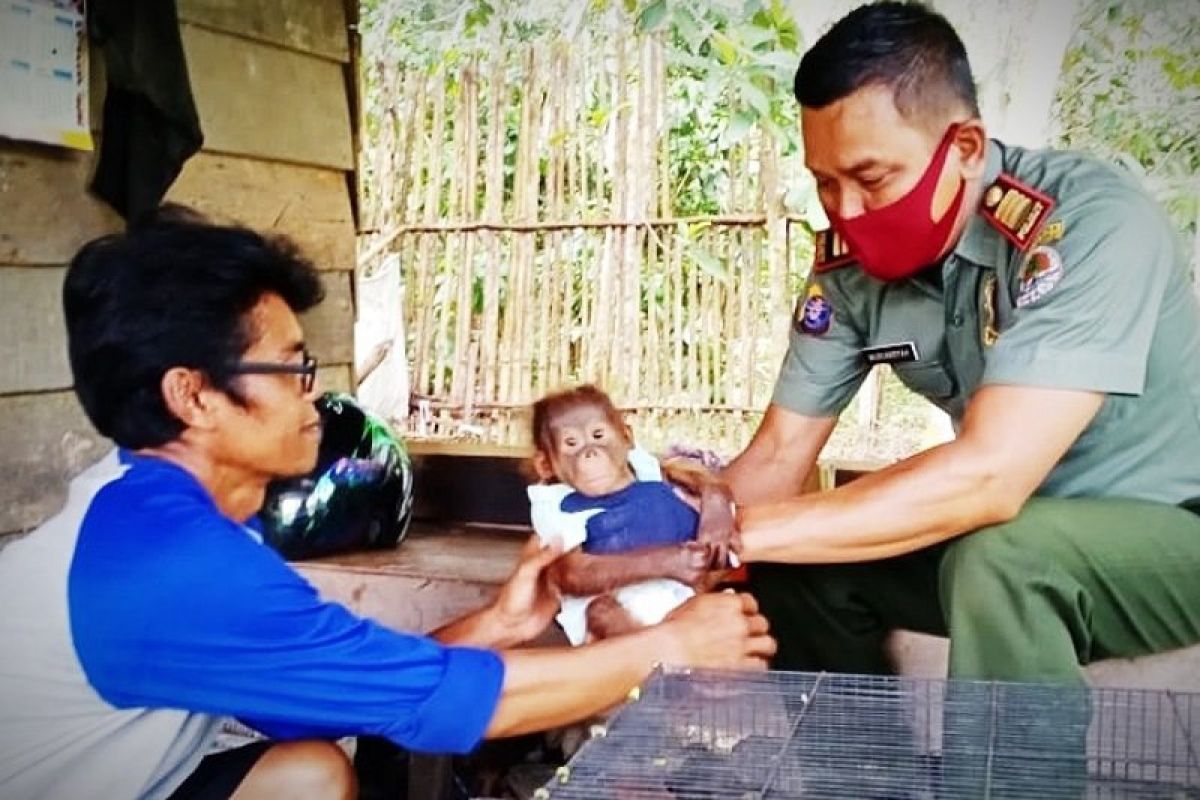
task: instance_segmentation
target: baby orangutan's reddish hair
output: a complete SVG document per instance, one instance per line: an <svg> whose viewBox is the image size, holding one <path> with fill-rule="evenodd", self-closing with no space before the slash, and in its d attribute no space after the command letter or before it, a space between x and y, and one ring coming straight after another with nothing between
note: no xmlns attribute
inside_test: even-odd
<svg viewBox="0 0 1200 800"><path fill-rule="evenodd" d="M549 394L534 403L532 413L532 439L535 449L544 453L550 453L554 448L552 422L568 410L584 406L591 406L602 410L613 425L619 430L626 430L625 422L607 394L592 384L586 384L578 387Z"/></svg>
<svg viewBox="0 0 1200 800"><path fill-rule="evenodd" d="M632 445L632 436L620 413L607 394L592 384L587 384L546 395L534 403L532 411L531 432L535 453L532 466L537 479L545 481L555 478L565 481L566 475L557 475L554 465L559 445L555 438L555 423L578 409L593 409L610 425L617 436L624 438L625 449Z"/></svg>

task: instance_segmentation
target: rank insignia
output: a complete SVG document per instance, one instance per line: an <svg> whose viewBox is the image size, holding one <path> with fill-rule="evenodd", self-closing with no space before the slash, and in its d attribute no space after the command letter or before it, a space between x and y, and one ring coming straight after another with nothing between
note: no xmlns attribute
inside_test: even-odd
<svg viewBox="0 0 1200 800"><path fill-rule="evenodd" d="M1065 224L1060 220L1056 220L1046 224L1036 238L1034 242L1034 246L1053 244L1061 240L1065 233Z"/></svg>
<svg viewBox="0 0 1200 800"><path fill-rule="evenodd" d="M794 316L793 323L796 330L801 333L816 336L822 336L829 330L833 317L833 308L818 285L813 284L808 289L806 294L797 306Z"/></svg>
<svg viewBox="0 0 1200 800"><path fill-rule="evenodd" d="M1056 204L1056 200L1002 173L985 192L981 206L981 213L997 230L1021 250L1026 250L1038 242L1036 238L1045 224L1050 213Z"/></svg>
<svg viewBox="0 0 1200 800"><path fill-rule="evenodd" d="M995 272L986 274L982 288L981 306L982 314L981 341L985 348L993 346L999 338L997 299L996 291L997 281Z"/></svg>
<svg viewBox="0 0 1200 800"><path fill-rule="evenodd" d="M815 272L821 273L851 263L853 259L843 238L831 229L816 232L813 268Z"/></svg>
<svg viewBox="0 0 1200 800"><path fill-rule="evenodd" d="M1056 249L1042 244L1032 251L1020 270L1018 293L1014 304L1019 308L1025 308L1039 301L1058 285L1064 274L1063 260Z"/></svg>

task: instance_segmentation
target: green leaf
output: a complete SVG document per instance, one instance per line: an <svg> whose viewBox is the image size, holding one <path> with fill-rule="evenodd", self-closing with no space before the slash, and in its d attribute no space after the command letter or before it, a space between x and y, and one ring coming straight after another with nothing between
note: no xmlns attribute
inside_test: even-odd
<svg viewBox="0 0 1200 800"><path fill-rule="evenodd" d="M693 245L689 250L689 254L693 261L705 272L722 281L728 282L731 277L725 265L720 262L717 258L703 249Z"/></svg>
<svg viewBox="0 0 1200 800"><path fill-rule="evenodd" d="M753 127L757 119L756 115L743 109L736 112L730 119L722 135L722 144L727 147L735 145L741 141Z"/></svg>
<svg viewBox="0 0 1200 800"><path fill-rule="evenodd" d="M762 89L746 78L742 78L739 83L740 93L743 100L748 105L762 118L770 117L770 98Z"/></svg>
<svg viewBox="0 0 1200 800"><path fill-rule="evenodd" d="M631 14L635 12L637 7L637 0L624 0L623 6L625 11Z"/></svg>
<svg viewBox="0 0 1200 800"><path fill-rule="evenodd" d="M644 33L658 30L666 18L668 10L666 0L656 0L644 8L639 16L637 23L637 30Z"/></svg>
<svg viewBox="0 0 1200 800"><path fill-rule="evenodd" d="M726 35L719 31L715 31L709 39L721 62L726 65L730 65L736 62L738 54L736 44Z"/></svg>
<svg viewBox="0 0 1200 800"><path fill-rule="evenodd" d="M678 8L674 15L674 21L676 32L684 41L691 52L697 52L707 39L707 34L703 31L692 12L685 8Z"/></svg>
<svg viewBox="0 0 1200 800"><path fill-rule="evenodd" d="M708 71L711 65L710 60L687 52L675 52L668 53L668 57L671 64L685 67L698 73L704 73Z"/></svg>
<svg viewBox="0 0 1200 800"><path fill-rule="evenodd" d="M801 40L798 28L794 22L789 20L786 24L782 24L778 26L779 43L780 47L793 53L798 52Z"/></svg>
<svg viewBox="0 0 1200 800"><path fill-rule="evenodd" d="M751 49L776 41L776 34L774 29L770 28L751 27L742 30L741 38L745 46Z"/></svg>
<svg viewBox="0 0 1200 800"><path fill-rule="evenodd" d="M761 0L745 0L743 7L742 16L747 17L757 16L759 14L763 12L763 6Z"/></svg>
<svg viewBox="0 0 1200 800"><path fill-rule="evenodd" d="M760 65L794 72L798 66L798 59L795 55L776 50L760 54L756 59Z"/></svg>
<svg viewBox="0 0 1200 800"><path fill-rule="evenodd" d="M777 28L782 29L789 26L795 29L795 22L791 14L783 0L771 0L769 10L772 21Z"/></svg>

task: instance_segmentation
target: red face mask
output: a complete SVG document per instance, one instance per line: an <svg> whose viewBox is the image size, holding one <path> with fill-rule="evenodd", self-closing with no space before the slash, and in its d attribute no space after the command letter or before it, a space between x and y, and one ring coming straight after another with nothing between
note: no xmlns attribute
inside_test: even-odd
<svg viewBox="0 0 1200 800"><path fill-rule="evenodd" d="M950 146L959 124L952 124L942 139L928 167L914 188L900 199L884 207L847 219L828 213L831 224L846 243L850 252L869 275L885 281L895 281L910 277L935 261L946 244L964 198L965 183L961 183L955 198L939 220L931 220L931 208L940 175L947 160Z"/></svg>

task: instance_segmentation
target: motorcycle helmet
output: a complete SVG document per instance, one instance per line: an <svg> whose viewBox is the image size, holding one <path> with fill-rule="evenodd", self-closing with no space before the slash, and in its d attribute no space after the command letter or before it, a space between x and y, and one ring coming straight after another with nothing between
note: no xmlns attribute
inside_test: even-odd
<svg viewBox="0 0 1200 800"><path fill-rule="evenodd" d="M383 548L398 545L406 535L412 513L413 491L413 466L403 443L380 418L363 408L354 398L346 394L326 393L314 403L324 423L316 466L309 475L274 481L268 486L265 501L259 516L265 541L288 559L313 558L356 549Z"/></svg>

